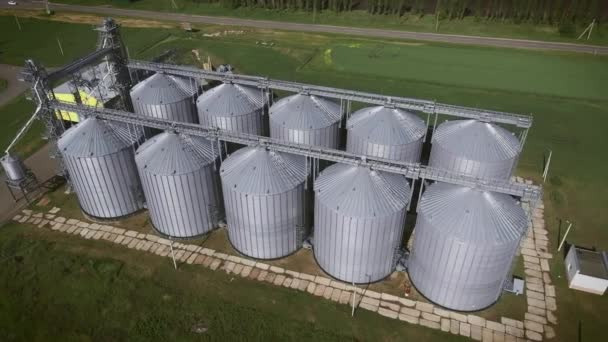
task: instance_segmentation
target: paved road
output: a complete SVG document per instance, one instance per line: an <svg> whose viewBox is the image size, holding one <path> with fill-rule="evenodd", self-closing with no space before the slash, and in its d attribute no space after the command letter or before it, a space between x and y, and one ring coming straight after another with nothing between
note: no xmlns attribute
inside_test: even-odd
<svg viewBox="0 0 608 342"><path fill-rule="evenodd" d="M52 8L57 11L71 11L113 16L125 16L159 20L196 23L251 27L269 29L341 34L371 37L418 40L449 43L513 48L552 50L608 55L608 46L600 46L515 39L484 37L417 32L336 26L255 20L224 17L194 15L135 10L105 7L57 4L53 3ZM43 6L41 1L20 1L18 7L39 8ZM0 7L9 7L3 0Z"/></svg>
<svg viewBox="0 0 608 342"><path fill-rule="evenodd" d="M7 88L1 91L0 92L0 106L2 106L26 90L29 87L26 83L18 81L17 78L18 74L23 67L1 64L0 65L0 79L5 79L8 83Z"/></svg>

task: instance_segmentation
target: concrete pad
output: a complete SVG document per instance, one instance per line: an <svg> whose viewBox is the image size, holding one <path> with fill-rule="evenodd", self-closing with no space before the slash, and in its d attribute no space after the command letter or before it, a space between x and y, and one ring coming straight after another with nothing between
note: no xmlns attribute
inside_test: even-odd
<svg viewBox="0 0 608 342"><path fill-rule="evenodd" d="M222 261L218 259L216 259L211 263L210 268L210 269L215 271L220 266Z"/></svg>
<svg viewBox="0 0 608 342"><path fill-rule="evenodd" d="M438 322L434 322L423 319L420 319L419 322L420 325L430 328L439 330L440 329L440 325Z"/></svg>
<svg viewBox="0 0 608 342"><path fill-rule="evenodd" d="M381 300L380 302L380 306L383 307L387 308L394 311L398 311L400 310L400 306L399 305L392 302Z"/></svg>
<svg viewBox="0 0 608 342"><path fill-rule="evenodd" d="M398 312L388 309L380 307L377 312L381 315L392 319L397 319L399 315Z"/></svg>
<svg viewBox="0 0 608 342"><path fill-rule="evenodd" d="M308 287L311 282L310 282L306 280L300 279L299 283L298 288L299 291L303 291L307 290Z"/></svg>
<svg viewBox="0 0 608 342"><path fill-rule="evenodd" d="M506 326L506 334L519 338L523 338L524 336L524 331L523 329L511 326Z"/></svg>
<svg viewBox="0 0 608 342"><path fill-rule="evenodd" d="M449 332L451 327L450 319L448 318L442 318L440 322L440 329L445 332Z"/></svg>
<svg viewBox="0 0 608 342"><path fill-rule="evenodd" d="M251 271L249 277L250 279L257 280L259 276L259 275L262 271L259 269L254 267Z"/></svg>
<svg viewBox="0 0 608 342"><path fill-rule="evenodd" d="M322 296L325 290L326 286L324 285L317 284L316 289L315 287L314 295L317 296Z"/></svg>
<svg viewBox="0 0 608 342"><path fill-rule="evenodd" d="M316 283L312 282L309 282L307 287L306 290L308 293L313 294L316 292Z"/></svg>
<svg viewBox="0 0 608 342"><path fill-rule="evenodd" d="M411 316L401 313L398 315L398 319L405 322L412 324L419 324L419 319L420 318Z"/></svg>
<svg viewBox="0 0 608 342"><path fill-rule="evenodd" d="M250 266L243 266L243 268L240 274L243 277L248 277L251 273L253 268Z"/></svg>
<svg viewBox="0 0 608 342"><path fill-rule="evenodd" d="M434 322L440 322L441 318L440 316L436 315L426 312L422 312L421 314L423 319L425 319Z"/></svg>
<svg viewBox="0 0 608 342"><path fill-rule="evenodd" d="M460 327L459 334L466 337L470 337L471 331L471 325L468 323L459 323L459 329ZM457 322L459 321L452 320L452 322Z"/></svg>
<svg viewBox="0 0 608 342"><path fill-rule="evenodd" d="M196 259L199 255L200 254L192 253L188 259L186 261L187 264L193 264Z"/></svg>
<svg viewBox="0 0 608 342"><path fill-rule="evenodd" d="M472 325L470 326L471 332L470 336L472 340L481 341L482 339L482 327L480 326Z"/></svg>
<svg viewBox="0 0 608 342"><path fill-rule="evenodd" d="M326 286L324 292L323 291L323 296L324 298L329 300L331 297L334 290L334 288L329 286Z"/></svg>
<svg viewBox="0 0 608 342"><path fill-rule="evenodd" d="M334 288L332 292L331 299L331 300L335 302L339 302L340 299L343 291L339 289Z"/></svg>
<svg viewBox="0 0 608 342"><path fill-rule="evenodd" d="M273 284L278 286L282 285L285 280L285 276L281 274L277 274L279 275L275 275L274 279Z"/></svg>

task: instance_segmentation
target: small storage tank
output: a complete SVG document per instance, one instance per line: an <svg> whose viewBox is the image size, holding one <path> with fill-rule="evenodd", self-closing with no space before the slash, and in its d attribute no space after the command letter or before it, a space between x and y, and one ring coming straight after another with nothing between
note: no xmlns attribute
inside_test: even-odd
<svg viewBox="0 0 608 342"><path fill-rule="evenodd" d="M340 105L331 100L311 95L303 94L297 94L281 99L271 106L269 113L270 127L270 137L290 142L332 148L338 148L339 144L339 128L341 117L341 109Z"/></svg>
<svg viewBox="0 0 608 342"><path fill-rule="evenodd" d="M222 163L221 174L229 238L234 248L243 254L257 259L275 259L291 254L301 247L306 230L306 195L305 184L307 177L305 157L283 153L269 151L261 147L247 147L238 150Z"/></svg>
<svg viewBox="0 0 608 342"><path fill-rule="evenodd" d="M429 166L461 173L480 178L503 179L509 179L514 170L521 150L520 141L509 131L496 125L472 120L456 120L442 123L438 126L433 135Z"/></svg>
<svg viewBox="0 0 608 342"><path fill-rule="evenodd" d="M207 127L216 127L225 130L257 135L263 135L265 131L263 117L265 105L264 97L262 90L252 87L229 83L225 83L211 89L199 96L196 102L200 124Z"/></svg>
<svg viewBox="0 0 608 342"><path fill-rule="evenodd" d="M430 300L441 306L457 311L474 311L484 309L497 301L503 290L504 282L511 269L514 257L527 228L527 218L521 206L509 195L483 191L445 183L436 183L428 187L423 195L419 206L413 246L408 265L408 270L411 281L420 293Z"/></svg>
<svg viewBox="0 0 608 342"><path fill-rule="evenodd" d="M7 179L11 181L20 181L24 179L26 175L25 167L22 162L17 156L8 153L0 159L0 162L4 170Z"/></svg>
<svg viewBox="0 0 608 342"><path fill-rule="evenodd" d="M401 175L377 171L364 167L340 164L334 164L323 171L315 182L314 255L320 267L331 276L345 282L368 283L383 279L392 273L396 264L396 256L401 244L410 190L407 179Z"/></svg>
<svg viewBox="0 0 608 342"><path fill-rule="evenodd" d="M427 129L426 123L416 115L400 109L381 106L377 106L362 109L352 114L347 123L347 151L358 154L408 162L420 162L423 142Z"/></svg>
<svg viewBox="0 0 608 342"><path fill-rule="evenodd" d="M84 213L92 217L102 219L122 217L142 209L142 193L134 158L134 141L140 141L144 131L140 129L129 128L124 125L101 120L91 117L65 131L58 141L58 147L69 175L71 183Z"/></svg>
<svg viewBox="0 0 608 342"><path fill-rule="evenodd" d="M204 234L217 227L219 220L222 216L222 207L221 192L216 164L218 157L217 150L209 140L201 137L184 135L171 132L164 132L145 142L137 151L135 157L152 224L157 231L166 236L181 238L190 238Z"/></svg>
<svg viewBox="0 0 608 342"><path fill-rule="evenodd" d="M195 100L198 90L198 83L194 80L178 77L160 72L151 76L134 86L130 93L135 113L156 118L191 123L198 123L198 117L195 105Z"/></svg>

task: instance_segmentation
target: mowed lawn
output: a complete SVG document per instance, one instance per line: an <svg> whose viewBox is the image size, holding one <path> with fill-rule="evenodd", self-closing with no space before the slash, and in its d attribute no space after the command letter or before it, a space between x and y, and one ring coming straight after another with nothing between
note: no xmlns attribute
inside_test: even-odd
<svg viewBox="0 0 608 342"><path fill-rule="evenodd" d="M3 341L199 341L401 341L405 339L453 341L466 341L460 337L386 318L361 309L352 319L350 307L315 297L303 292L245 279L219 271L214 272L203 267L183 264L175 271L171 259L120 247L108 242L86 240L28 226L10 224L3 227L0 236L0 261L2 265L0 276L0 333Z"/></svg>
<svg viewBox="0 0 608 342"><path fill-rule="evenodd" d="M331 45L311 63L310 67L370 77L397 78L414 82L432 83L450 86L492 91L501 91L575 98L606 100L607 95L605 81L608 77L608 56L591 58L587 55L502 49L449 45L436 45L420 43L395 43L364 41Z"/></svg>
<svg viewBox="0 0 608 342"><path fill-rule="evenodd" d="M605 207L608 202L608 162L603 157L608 146L608 93L599 81L608 75L608 61L605 57L544 52L369 40L329 35L277 32L221 27L200 27L200 33L188 35L178 30L125 29L125 39L133 57L148 58L169 48L177 48L180 52L177 62L201 65L192 52L197 49L202 59L210 56L215 63L224 62L234 64L239 72L289 80L383 93L390 95L424 98L448 103L521 113L534 113L534 124L519 163L518 174L540 179L544 151L551 148L554 152L548 182L545 186L546 218L554 254L552 274L558 289L559 324L556 328L561 341L576 341L580 319L583 341L601 340L603 321L608 314L608 299L567 290L565 282L562 259L556 252L559 222L568 219L576 224L568 240L580 244L608 249L608 234ZM32 43L15 42L18 36L14 30L2 39L0 62L20 64L19 59L26 55L39 58L52 65L55 51L52 44L43 49ZM54 37L48 26L57 23L31 20L49 38ZM91 29L86 25L64 24L75 30ZM4 50L5 43L26 51ZM0 23L8 24L13 18L0 17ZM206 37L202 34L221 32L218 37ZM11 112L20 117L30 114ZM225 33L232 29L239 33Z"/></svg>

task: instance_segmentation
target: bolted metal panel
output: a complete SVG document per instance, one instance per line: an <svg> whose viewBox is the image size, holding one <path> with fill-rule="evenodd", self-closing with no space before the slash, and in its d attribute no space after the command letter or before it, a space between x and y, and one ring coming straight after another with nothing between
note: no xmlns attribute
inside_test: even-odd
<svg viewBox="0 0 608 342"><path fill-rule="evenodd" d="M314 255L321 268L332 276L346 282L365 283L374 282L384 278L393 271L395 264L395 255L401 244L410 189L406 178L400 175L371 170L363 167L341 164L334 164L322 172L315 182L315 214L314 237Z"/></svg>
<svg viewBox="0 0 608 342"><path fill-rule="evenodd" d="M448 170L481 178L502 179L508 179L514 170L521 150L521 145L518 139L509 131L493 124L470 120L456 120L442 123L437 128L433 136L429 165L436 168Z"/></svg>
<svg viewBox="0 0 608 342"><path fill-rule="evenodd" d="M270 137L296 143L333 148L338 148L339 144L339 126L341 118L341 109L339 104L331 100L312 95L301 94L297 94L282 99L273 104L270 109Z"/></svg>
<svg viewBox="0 0 608 342"><path fill-rule="evenodd" d="M130 94L133 104L135 113L152 117L190 123L198 123L198 117L195 106L195 97L198 91L198 82L191 80L161 73L156 73L133 87Z"/></svg>
<svg viewBox="0 0 608 342"><path fill-rule="evenodd" d="M88 215L99 218L114 218L124 216L142 209L141 188L136 169L133 144L141 139L143 130L131 128L121 124L104 121L91 117L67 130L58 141L58 146L61 153L73 187L75 191L82 210Z"/></svg>
<svg viewBox="0 0 608 342"><path fill-rule="evenodd" d="M435 183L429 187L423 195L419 207L412 252L408 264L408 270L411 281L424 296L437 304L450 309L464 311L477 311L492 305L499 297L503 290L504 282L512 266L513 259L527 228L527 219L523 208L511 197L507 195L473 189L445 183Z"/></svg>
<svg viewBox="0 0 608 342"><path fill-rule="evenodd" d="M5 172L7 179L13 181L18 181L24 179L26 176L25 168L21 160L17 157L8 153L0 159L0 162Z"/></svg>
<svg viewBox="0 0 608 342"><path fill-rule="evenodd" d="M233 246L240 252L251 257L261 259L271 259L278 258L291 254L301 247L303 235L302 231L306 229L306 197L305 182L308 176L305 157L271 151L258 147L247 147L238 150L223 162L220 174L221 175L229 238Z"/></svg>
<svg viewBox="0 0 608 342"><path fill-rule="evenodd" d="M165 132L150 139L137 150L135 158L137 165L151 220L155 228L162 234L173 237L185 238L199 236L217 227L222 211L221 191L216 167L217 153L212 143L205 138Z"/></svg>
<svg viewBox="0 0 608 342"><path fill-rule="evenodd" d="M196 102L200 124L209 127L216 127L225 130L257 135L262 135L264 132L264 125L262 117L264 112L265 102L261 89L229 83L225 83L211 89L199 96Z"/></svg>
<svg viewBox="0 0 608 342"><path fill-rule="evenodd" d="M427 128L426 123L416 115L401 109L378 106L361 109L354 113L347 122L348 133L346 150L353 153L409 162L419 162L422 150L423 141Z"/></svg>

